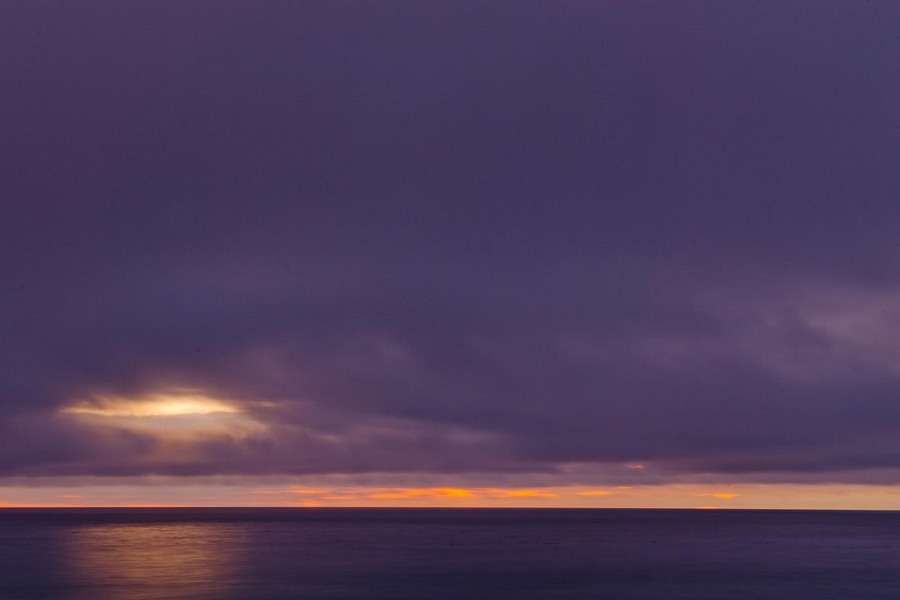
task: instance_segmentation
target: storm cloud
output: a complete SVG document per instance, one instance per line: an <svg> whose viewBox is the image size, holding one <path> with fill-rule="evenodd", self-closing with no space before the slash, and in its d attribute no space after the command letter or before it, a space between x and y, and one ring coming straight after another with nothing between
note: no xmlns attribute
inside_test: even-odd
<svg viewBox="0 0 900 600"><path fill-rule="evenodd" d="M789 481L888 480L900 465L900 76L900 5L849 1L744 3L698 2L97 2L8 2L0 10L2 249L0 253L0 475L227 475L372 473L557 474L607 468L621 478L715 477ZM186 388L230 402L256 429L206 432L191 439L74 418L65 408L101 396L128 398Z"/></svg>

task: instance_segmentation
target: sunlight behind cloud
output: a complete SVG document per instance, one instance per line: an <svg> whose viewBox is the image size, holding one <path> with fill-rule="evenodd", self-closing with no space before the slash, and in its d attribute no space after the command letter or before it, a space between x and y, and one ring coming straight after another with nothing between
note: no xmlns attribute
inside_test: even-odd
<svg viewBox="0 0 900 600"><path fill-rule="evenodd" d="M112 396L99 396L89 401L83 401L63 409L62 413L71 414L118 417L146 417L225 414L233 414L241 412L238 408L202 394L189 392L151 394L134 398L128 398Z"/></svg>
<svg viewBox="0 0 900 600"><path fill-rule="evenodd" d="M69 405L60 411L63 415L75 418L89 426L137 431L160 438L190 440L201 439L210 435L222 435L242 437L261 433L267 429L265 425L245 412L240 405L216 398L195 390L176 389L170 391L150 393L132 397L101 395Z"/></svg>

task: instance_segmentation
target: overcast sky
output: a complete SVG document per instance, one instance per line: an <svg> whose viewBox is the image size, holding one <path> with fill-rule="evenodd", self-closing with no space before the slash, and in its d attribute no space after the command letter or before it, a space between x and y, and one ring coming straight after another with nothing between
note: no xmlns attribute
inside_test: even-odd
<svg viewBox="0 0 900 600"><path fill-rule="evenodd" d="M238 2L166 2L101 0L75 4L30 0L0 6L0 308L0 477L13 478L179 476L368 476L371 482L450 477L464 485L628 485L637 482L900 483L900 4L888 1ZM188 398L228 410L176 416L113 414L117 408Z"/></svg>

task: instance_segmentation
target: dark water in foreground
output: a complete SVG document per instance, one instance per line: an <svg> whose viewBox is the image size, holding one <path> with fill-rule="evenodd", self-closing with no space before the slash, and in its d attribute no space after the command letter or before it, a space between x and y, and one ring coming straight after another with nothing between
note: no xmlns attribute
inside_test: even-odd
<svg viewBox="0 0 900 600"><path fill-rule="evenodd" d="M299 599L641 599L900 599L900 513L610 510L582 511L546 510L137 509L133 510L0 510L0 597L4 600Z"/></svg>

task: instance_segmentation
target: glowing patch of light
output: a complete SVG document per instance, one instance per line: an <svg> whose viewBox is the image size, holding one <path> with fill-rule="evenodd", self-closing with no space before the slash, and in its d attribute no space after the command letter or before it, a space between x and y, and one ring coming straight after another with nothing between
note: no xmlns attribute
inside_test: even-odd
<svg viewBox="0 0 900 600"><path fill-rule="evenodd" d="M241 412L239 409L214 398L194 393L160 393L131 398L108 396L99 396L89 401L83 401L63 409L62 412L68 414L110 417L153 417L232 414Z"/></svg>
<svg viewBox="0 0 900 600"><path fill-rule="evenodd" d="M711 497L722 500L731 500L739 496L739 494L728 492L715 492L707 495Z"/></svg>

